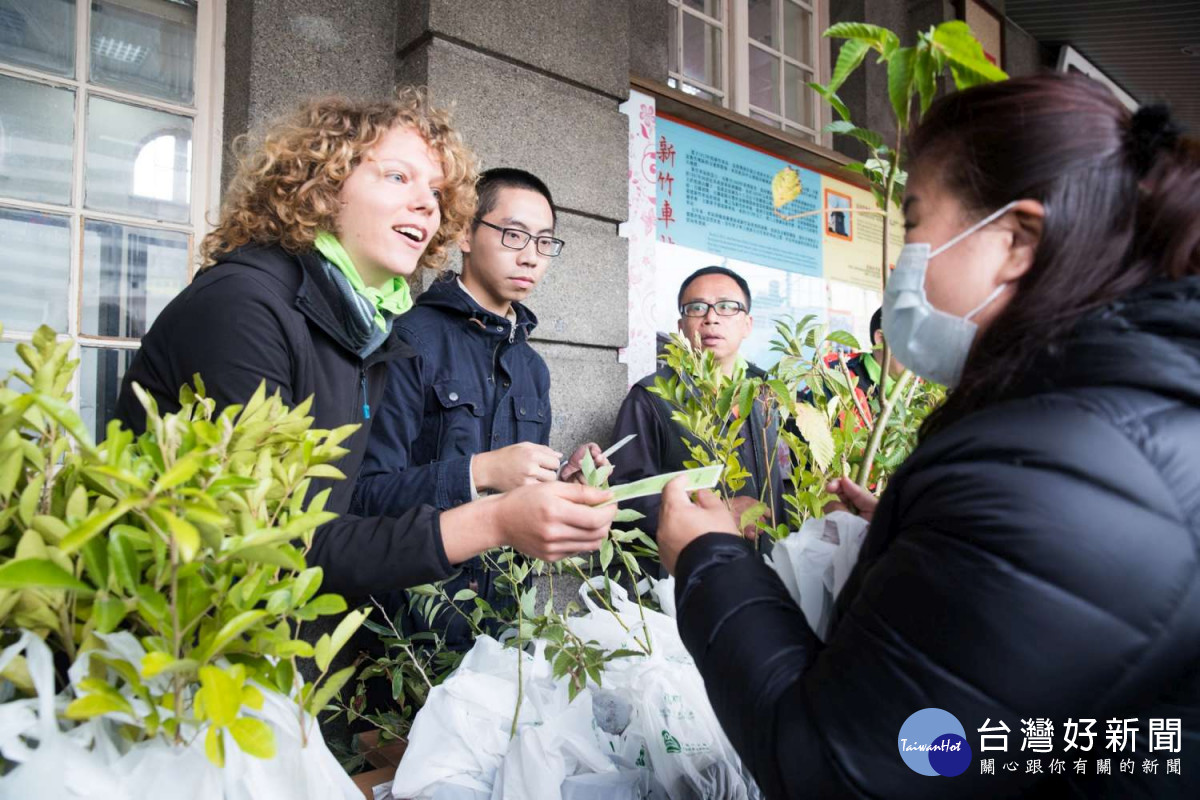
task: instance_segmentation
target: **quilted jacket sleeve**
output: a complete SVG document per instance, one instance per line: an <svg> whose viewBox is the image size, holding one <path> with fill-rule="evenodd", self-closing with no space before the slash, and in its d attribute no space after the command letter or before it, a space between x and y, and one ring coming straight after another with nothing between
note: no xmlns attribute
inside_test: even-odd
<svg viewBox="0 0 1200 800"><path fill-rule="evenodd" d="M859 563L837 604L840 616L825 645L818 641L772 571L736 538L713 533L696 540L681 554L677 573L678 621L684 641L695 658L723 726L768 797L869 796L879 797L992 796L1029 789L1020 730L1022 718L1097 718L1097 750L1103 750L1106 715L1147 708L1171 682L1196 667L1200 604L1196 543L1186 514L1138 447L1112 425L1075 406L1060 404L1036 414L996 415L912 458L878 508ZM947 781L910 772L898 755L898 732L909 715L928 707L942 708L959 718L974 749L985 721L1003 720L1012 730L1007 753L974 753L973 770ZM1020 772L978 775L980 755L1021 761Z"/></svg>

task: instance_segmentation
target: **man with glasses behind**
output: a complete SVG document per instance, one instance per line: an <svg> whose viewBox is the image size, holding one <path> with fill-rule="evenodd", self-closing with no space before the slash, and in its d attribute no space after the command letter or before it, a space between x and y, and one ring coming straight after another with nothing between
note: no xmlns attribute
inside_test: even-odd
<svg viewBox="0 0 1200 800"><path fill-rule="evenodd" d="M555 236L556 214L548 187L534 175L517 169L499 168L483 172L477 185L478 205L473 223L461 241L462 274L447 272L417 299L413 309L395 320L395 330L417 353L418 358L396 360L390 370L387 390L377 416L355 490L355 510L368 515L392 514L424 503L446 510L491 492L505 492L522 485L560 479L560 454L548 446L551 422L549 368L527 341L538 320L521 302L529 297L565 244ZM492 576L478 557L463 565L463 573L446 587L451 598L464 587L493 602ZM444 631L451 649L467 649L473 638L462 616L447 608L432 627ZM561 471L561 479L579 478L579 462L588 448L599 462L600 448L591 443L580 447ZM416 613L408 613L410 632L429 629ZM469 616L475 604L468 602L461 607Z"/></svg>
<svg viewBox="0 0 1200 800"><path fill-rule="evenodd" d="M749 374L760 377L763 373L740 357L739 349L752 330L749 286L741 276L725 267L709 266L695 272L685 279L678 293L679 331L700 348L711 353L727 376L742 368ZM688 436L683 428L671 419L672 409L669 404L649 391L657 378L675 378L674 370L665 365L636 383L630 390L619 411L613 434L614 441L634 432L638 435L613 458L615 466L610 482L613 486L658 474L684 469L691 456L683 440ZM744 441L739 450L739 460L749 475L743 488L730 504L737 518L760 499L768 504L767 521L786 522L786 507L783 501L786 453L780 452L776 421L768 418L757 400L743 429ZM656 496L628 502L647 517L637 525L652 537L656 534L660 499Z"/></svg>

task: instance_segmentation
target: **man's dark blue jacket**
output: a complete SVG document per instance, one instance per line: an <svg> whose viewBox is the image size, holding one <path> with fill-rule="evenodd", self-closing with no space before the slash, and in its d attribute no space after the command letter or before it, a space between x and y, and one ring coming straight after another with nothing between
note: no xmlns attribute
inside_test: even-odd
<svg viewBox="0 0 1200 800"><path fill-rule="evenodd" d="M418 353L417 358L394 362L355 489L355 508L374 514L391 513L425 503L445 511L472 499L469 466L473 455L521 442L548 444L551 418L548 367L527 341L538 321L526 307L514 302L517 324L484 309L459 286L454 273L447 273L418 298L414 308L395 320L396 333Z"/></svg>
<svg viewBox="0 0 1200 800"><path fill-rule="evenodd" d="M470 460L473 455L522 442L549 443L551 418L549 370L527 341L537 319L526 307L514 302L516 324L484 309L459 286L455 273L447 273L419 297L414 308L395 320L396 334L416 351L418 357L393 361L382 403L377 414L355 490L354 507L364 514L391 514L427 503L442 511L471 500ZM406 626L411 631L442 630L451 649L468 649L473 638L461 616L446 608L431 625L416 609L410 609ZM462 573L444 586L451 598L464 587L497 605L492 576L478 556L462 564ZM474 607L469 601L461 606L468 614Z"/></svg>

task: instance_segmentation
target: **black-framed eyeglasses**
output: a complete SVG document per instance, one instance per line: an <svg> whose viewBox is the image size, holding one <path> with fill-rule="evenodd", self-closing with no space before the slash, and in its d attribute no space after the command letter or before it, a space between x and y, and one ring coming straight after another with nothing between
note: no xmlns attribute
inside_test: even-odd
<svg viewBox="0 0 1200 800"><path fill-rule="evenodd" d="M683 304L680 309L681 316L698 318L706 316L710 308L714 309L718 316L729 317L747 310L741 302L730 300L721 300L711 304L701 301L697 301Z"/></svg>
<svg viewBox="0 0 1200 800"><path fill-rule="evenodd" d="M541 255L549 257L556 257L560 255L565 242L560 239L548 236L536 236L520 229L501 227L480 218L477 222L501 233L501 244L507 248L520 251L525 248L532 238L535 242L536 251Z"/></svg>

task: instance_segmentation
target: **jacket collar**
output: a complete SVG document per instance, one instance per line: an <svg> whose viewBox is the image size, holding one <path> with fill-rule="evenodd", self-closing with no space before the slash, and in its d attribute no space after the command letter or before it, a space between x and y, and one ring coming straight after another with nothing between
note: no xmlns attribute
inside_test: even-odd
<svg viewBox="0 0 1200 800"><path fill-rule="evenodd" d="M516 315L515 330L510 330L511 321L482 307L465 291L458 284L458 274L448 271L437 279L429 288L418 297L415 305L435 308L449 315L470 323L470 327L480 330L490 336L526 341L537 326L537 319L533 312L521 303L513 302L512 307Z"/></svg>
<svg viewBox="0 0 1200 800"><path fill-rule="evenodd" d="M218 264L231 262L231 269L253 268L268 275L281 286L282 293L296 309L346 351L362 360L367 366L381 361L412 354L411 349L391 333L391 317L386 314L388 332L381 332L372 319L364 317L360 310L348 304L352 299L346 293L348 286L339 286L331 275L331 270L315 250L293 255L277 245L251 245L238 248L220 258Z"/></svg>

